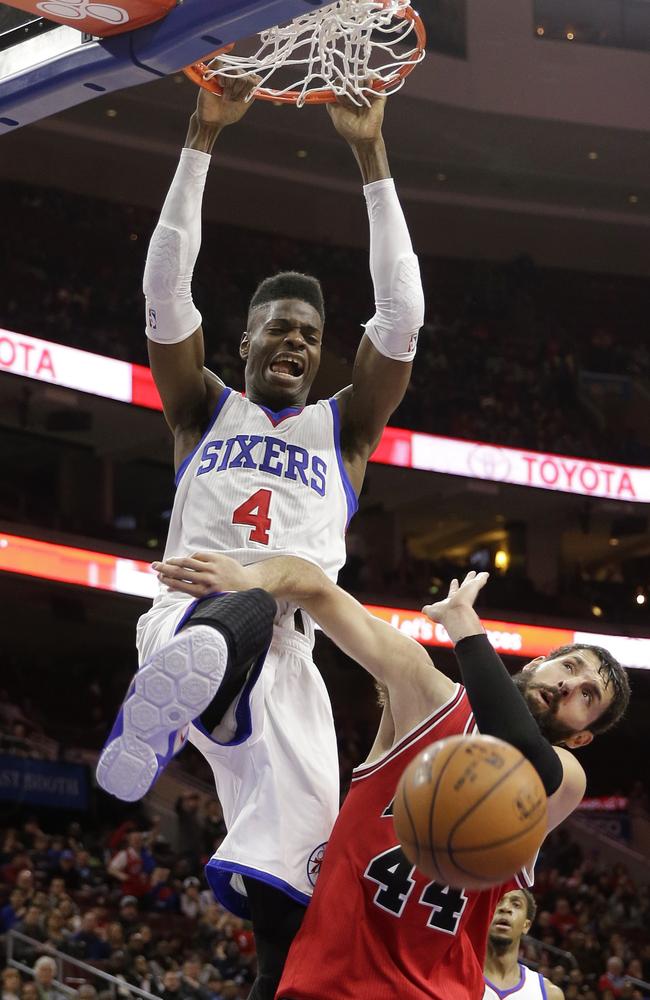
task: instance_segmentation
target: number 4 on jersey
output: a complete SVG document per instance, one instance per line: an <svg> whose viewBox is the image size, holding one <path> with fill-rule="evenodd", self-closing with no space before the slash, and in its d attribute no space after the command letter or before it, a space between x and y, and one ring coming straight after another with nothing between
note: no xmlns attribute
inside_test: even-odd
<svg viewBox="0 0 650 1000"><path fill-rule="evenodd" d="M272 491L268 489L260 489L253 494L238 507L234 510L231 523L251 526L253 529L249 536L249 541L261 543L265 545L269 545L269 531L272 523L269 513Z"/></svg>

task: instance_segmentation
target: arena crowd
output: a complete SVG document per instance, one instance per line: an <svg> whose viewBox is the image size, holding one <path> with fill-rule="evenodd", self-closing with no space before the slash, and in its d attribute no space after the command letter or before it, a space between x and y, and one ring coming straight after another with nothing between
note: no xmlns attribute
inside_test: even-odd
<svg viewBox="0 0 650 1000"><path fill-rule="evenodd" d="M34 818L4 831L0 845L0 928L6 944L8 932L17 931L31 940L15 939L12 956L25 967L23 972L8 966L2 970L2 1000L65 1000L53 978L71 987L80 1000L108 997L107 983L52 956L54 951L80 960L119 979L118 996L128 997L130 984L165 1000L237 1000L246 996L256 968L254 939L249 925L216 905L202 875L203 865L224 833L217 801L190 792L177 802L176 848L161 836L156 820L129 821L107 831L73 822L62 832L46 833ZM648 1000L650 976L650 947L646 932L650 917L649 887L635 885L623 865L608 867L588 856L562 830L547 842L538 865L535 893L538 905L537 920L523 946L523 959L563 989L567 1000Z"/></svg>
<svg viewBox="0 0 650 1000"><path fill-rule="evenodd" d="M428 316L409 393L391 423L444 435L596 459L641 464L650 461L650 444L639 435L630 403L636 381L650 386L650 353L645 335L647 295L643 279L540 269L524 255L514 261L498 263L421 258ZM21 253L8 258L5 288L10 289L0 306L0 326L98 353L147 364L141 283L147 244L158 217L148 209L16 184L8 186L5 226L21 233ZM322 244L303 243L273 234L258 233L209 223L204 224L202 250L195 274L194 297L205 318L208 363L233 387L242 388L242 367L237 353L248 301L259 280L279 270L297 268L317 275L323 283L327 312L326 349L351 362L364 320L373 313L367 252ZM56 257L46 249L58 245Z"/></svg>

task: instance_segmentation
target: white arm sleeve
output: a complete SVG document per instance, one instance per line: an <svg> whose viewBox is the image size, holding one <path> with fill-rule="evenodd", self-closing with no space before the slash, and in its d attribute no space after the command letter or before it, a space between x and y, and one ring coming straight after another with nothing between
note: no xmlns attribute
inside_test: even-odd
<svg viewBox="0 0 650 1000"><path fill-rule="evenodd" d="M370 225L370 267L375 293L375 314L365 327L365 333L379 352L390 359L408 362L412 361L416 350L418 333L424 321L424 297L417 258L413 251L410 236L392 178L387 178L364 186Z"/></svg>
<svg viewBox="0 0 650 1000"><path fill-rule="evenodd" d="M192 277L201 242L201 211L203 191L211 158L209 154L185 148L181 152L180 161L162 210L159 222L150 240L143 280L143 290L146 297L146 333L149 338L160 343L173 344L189 338L201 324L203 318L192 301L191 288Z"/></svg>

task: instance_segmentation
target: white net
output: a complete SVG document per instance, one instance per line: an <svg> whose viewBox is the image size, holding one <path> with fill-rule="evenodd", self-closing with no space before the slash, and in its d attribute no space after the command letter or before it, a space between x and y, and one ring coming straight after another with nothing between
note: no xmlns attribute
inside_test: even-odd
<svg viewBox="0 0 650 1000"><path fill-rule="evenodd" d="M296 105L303 105L310 95L323 90L331 90L336 96L348 95L354 103L367 105L371 94L379 89L386 94L395 92L404 84L405 66L409 70L425 57L418 43L415 21L409 16L410 0L339 0L335 3L297 18L288 24L273 27L260 33L260 46L251 56L221 54L209 63L205 78L253 73L260 75L261 82L251 96L263 89L278 98L296 91ZM267 86L270 76L288 68L294 80L272 90Z"/></svg>

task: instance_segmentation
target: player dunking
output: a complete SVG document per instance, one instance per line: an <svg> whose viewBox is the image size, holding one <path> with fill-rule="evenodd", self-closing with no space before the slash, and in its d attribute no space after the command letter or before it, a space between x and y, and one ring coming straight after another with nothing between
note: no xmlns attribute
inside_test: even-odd
<svg viewBox="0 0 650 1000"><path fill-rule="evenodd" d="M489 929L484 975L486 986L483 1000L502 1000L506 997L516 1000L564 1000L564 993L560 988L538 973L534 972L518 961L521 939L530 929L534 921L536 910L535 898L528 889L518 888L505 893L499 901Z"/></svg>
<svg viewBox="0 0 650 1000"><path fill-rule="evenodd" d="M404 856L394 834L391 814L396 785L406 765L433 740L474 730L503 739L517 747L537 769L548 795L548 830L558 825L579 804L585 789L585 773L570 750L585 745L620 718L629 698L628 678L618 662L602 648L575 644L529 663L513 682L490 643L472 606L488 575L470 573L460 587L453 581L448 598L423 610L443 625L454 643L464 686L457 685L435 668L425 650L386 623L372 617L355 600L326 579L316 567L294 559L279 559L244 568L224 558L201 554L161 566L162 581L183 593L198 595L218 587L233 589L262 585L278 597L299 601L343 651L364 666L386 690L386 701L376 740L365 763L354 771L352 785L328 843L314 896L288 957L277 1000L476 1000L483 995L483 964L489 925L500 894L519 882L479 892L458 890L426 880ZM531 870L524 870L517 877L531 883Z"/></svg>
<svg viewBox="0 0 650 1000"><path fill-rule="evenodd" d="M149 248L144 279L151 367L174 438L177 490L164 558L201 548L228 552L246 564L279 553L295 553L319 565L333 579L345 560L344 532L356 506L368 459L406 389L424 310L418 265L389 170L381 129L385 102L377 97L369 107L327 106L338 133L349 142L363 178L370 223L370 263L377 311L366 327L356 358L352 384L331 399L305 406L319 364L324 321L323 298L318 280L292 272L265 279L253 296L239 353L245 362L246 397L240 396L205 368L201 317L191 299L191 280L200 245L201 200L213 145L222 128L240 120L250 105L244 100L256 81L250 77L225 79L223 98L201 91L178 167ZM266 593L210 599L197 606L184 595L161 588L151 610L139 620L137 642L141 667L132 684L101 757L97 773L102 788L127 801L143 796L188 734L212 766L228 832L207 870L218 899L239 914L252 913L260 972L252 996L272 997L288 947L313 890L313 863L335 823L339 800L337 747L328 695L312 659L313 627L289 602L278 609Z"/></svg>

